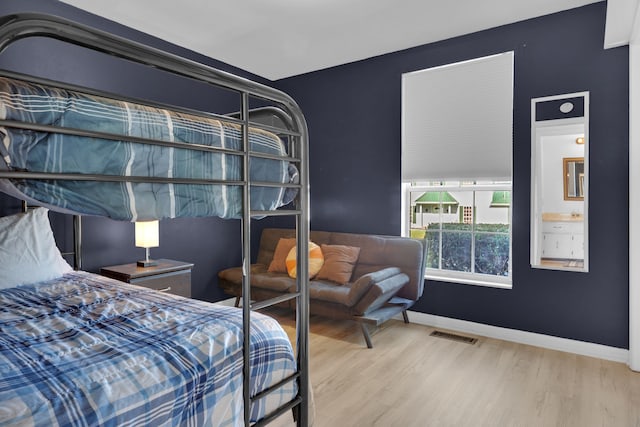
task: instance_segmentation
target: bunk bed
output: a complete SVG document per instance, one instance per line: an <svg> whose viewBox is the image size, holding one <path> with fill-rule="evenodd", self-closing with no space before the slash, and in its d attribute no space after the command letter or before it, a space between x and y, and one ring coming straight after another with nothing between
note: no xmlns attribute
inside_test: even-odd
<svg viewBox="0 0 640 427"><path fill-rule="evenodd" d="M305 119L295 101L281 91L104 32L55 17L33 14L18 14L0 18L0 53L16 40L37 36L53 38L238 93L242 101L239 114L221 115L108 94L100 91L4 70L0 70L0 190L44 208L0 219L0 233L5 233L0 253L8 253L15 242L23 241L33 258L31 267L19 267L24 258L3 273L0 294L0 423L19 422L35 425L264 425L292 409L298 426L309 425L308 328L308 139ZM80 216L97 215L128 221L204 216L240 219L244 281L242 309L224 307L137 287L81 271ZM298 243L298 292L268 301L252 302L250 294L251 222L258 217L287 215L295 217ZM76 271L57 258L46 209L74 214ZM295 350L276 321L255 311L287 299L297 301ZM250 112L249 99L256 99L277 105ZM279 117L278 127L262 119L266 115ZM29 242L37 242L37 250L29 249Z"/></svg>

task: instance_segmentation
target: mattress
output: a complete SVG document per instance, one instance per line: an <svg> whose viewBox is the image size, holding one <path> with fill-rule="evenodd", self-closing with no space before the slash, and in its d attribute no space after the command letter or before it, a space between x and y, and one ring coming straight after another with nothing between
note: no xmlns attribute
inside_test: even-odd
<svg viewBox="0 0 640 427"><path fill-rule="evenodd" d="M150 425L157 426L244 426L242 390L242 310L171 295L124 283L86 272L71 272L56 280L0 290L0 425L71 426L90 426L99 425L124 426ZM251 396L293 374L297 367L289 339L277 322L268 316L252 312L250 357L251 371ZM297 390L294 381L255 402L251 410L252 421L259 419L295 397Z"/></svg>
<svg viewBox="0 0 640 427"><path fill-rule="evenodd" d="M169 110L12 79L0 77L0 119L73 130L98 132L97 136L81 136L49 131L37 131L9 126L0 126L0 149L5 169L35 172L172 178L179 179L238 181L243 180L243 157L226 152L201 151L130 141L120 137L179 143L232 150L243 150L241 125L202 116ZM190 183L116 182L14 179L3 185L3 191L62 211L101 216L130 221L182 217L217 216L223 218L240 218L242 214L242 187L237 185ZM253 182L269 182L276 186L251 186L251 210L274 210L291 202L296 190L280 186L297 182L297 169L286 159L251 157L249 175ZM250 127L249 142L251 152L275 156L287 156L286 146L276 134Z"/></svg>

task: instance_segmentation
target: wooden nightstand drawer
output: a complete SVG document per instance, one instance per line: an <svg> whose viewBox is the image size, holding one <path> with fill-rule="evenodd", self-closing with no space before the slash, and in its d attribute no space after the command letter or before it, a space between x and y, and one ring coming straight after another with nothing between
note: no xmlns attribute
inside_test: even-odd
<svg viewBox="0 0 640 427"><path fill-rule="evenodd" d="M140 267L135 263L119 265L101 268L100 273L105 276L125 282L145 287L156 290L186 297L191 297L191 271L193 264L189 263L164 259L158 259L157 265L148 267Z"/></svg>

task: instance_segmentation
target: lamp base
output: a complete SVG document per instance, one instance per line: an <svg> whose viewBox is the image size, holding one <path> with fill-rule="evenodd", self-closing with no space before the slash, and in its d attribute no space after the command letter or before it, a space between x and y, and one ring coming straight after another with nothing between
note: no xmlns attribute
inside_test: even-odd
<svg viewBox="0 0 640 427"><path fill-rule="evenodd" d="M148 267L155 266L157 265L157 261L148 259L146 260L137 261L137 266L142 267Z"/></svg>

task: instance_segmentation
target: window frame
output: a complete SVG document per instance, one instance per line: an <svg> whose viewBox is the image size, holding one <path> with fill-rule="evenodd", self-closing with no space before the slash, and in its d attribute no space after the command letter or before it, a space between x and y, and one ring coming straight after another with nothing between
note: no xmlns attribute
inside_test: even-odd
<svg viewBox="0 0 640 427"><path fill-rule="evenodd" d="M510 204L508 213L509 223L509 255L508 276L501 276L479 273L437 269L426 267L425 272L425 279L439 281L481 286L512 289L512 250L513 245L512 232L513 209ZM412 183L402 183L402 210L403 214L402 223L402 236L410 236L411 226L411 192L446 191L464 191L473 192L474 204L475 205L475 191L508 191L512 194L512 181L488 184L463 183L449 184L412 185ZM494 234L490 232L477 232L476 227L477 216L474 214L470 231L463 231L471 234L471 267L475 269L475 235L480 234ZM442 238L439 238L439 250L442 251ZM440 233L444 232L440 226Z"/></svg>

